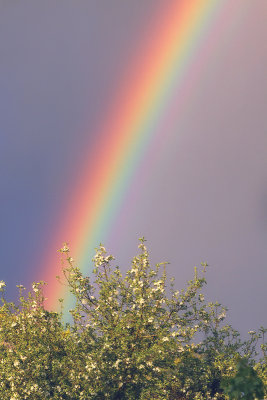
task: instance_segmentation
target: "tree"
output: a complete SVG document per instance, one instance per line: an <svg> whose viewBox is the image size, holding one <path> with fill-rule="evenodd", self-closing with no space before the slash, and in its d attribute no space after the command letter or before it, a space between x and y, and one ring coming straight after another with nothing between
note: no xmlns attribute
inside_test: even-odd
<svg viewBox="0 0 267 400"><path fill-rule="evenodd" d="M139 244L140 253L133 260L130 268L124 276L118 267L113 267L113 257L109 255L101 244L93 260L95 267L90 277L83 275L72 259L67 244L60 251L64 259L63 273L65 281L76 300L75 308L69 311L73 318L73 324L63 324L61 313L53 313L45 310L41 283L34 283L31 291L25 298L22 294L25 288L20 287L20 301L18 307L4 300L4 284L2 282L3 304L0 310L1 325L0 338L0 373L2 377L0 385L0 399L82 399L86 400L121 399L159 399L188 399L192 400L229 399L229 394L222 384L226 378L234 378L238 372L238 362L245 354L257 380L261 382L266 361L255 362L255 345L260 335L252 334L250 341L242 342L239 333L223 323L227 310L218 303L206 303L201 290L205 284L206 263L201 265L200 273L196 268L193 279L189 281L187 287L179 292L174 288L175 282L167 280L166 263L157 264L155 268L151 267L144 237Z"/></svg>
<svg viewBox="0 0 267 400"><path fill-rule="evenodd" d="M237 371L234 377L226 378L223 384L224 389L225 393L229 395L230 400L243 400L263 399L264 393L264 389L262 380L258 377L256 372L249 364L247 360L244 358L238 362L237 367Z"/></svg>

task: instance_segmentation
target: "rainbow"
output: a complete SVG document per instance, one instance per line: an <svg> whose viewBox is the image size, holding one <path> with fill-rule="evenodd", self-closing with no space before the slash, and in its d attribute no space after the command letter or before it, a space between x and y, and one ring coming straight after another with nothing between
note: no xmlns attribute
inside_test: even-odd
<svg viewBox="0 0 267 400"><path fill-rule="evenodd" d="M41 279L48 283L45 293L48 300L47 307L54 310L58 304L57 299L66 296L64 289L57 283L55 276L60 274L60 264L57 251L65 240L70 246L72 256L84 273L90 264L89 251L105 240L117 216L126 192L131 185L137 167L143 159L150 145L163 137L167 138L174 125L179 126L179 117L201 74L201 69L206 62L214 44L216 45L216 34L223 29L230 2L217 0L171 0L163 3L159 13L149 28L150 34L142 42L129 64L125 76L120 85L112 105L104 119L104 123L95 134L98 139L88 153L80 168L81 174L78 182L72 186L72 191L59 221L55 222L57 229L46 252ZM70 307L70 297L65 304Z"/></svg>

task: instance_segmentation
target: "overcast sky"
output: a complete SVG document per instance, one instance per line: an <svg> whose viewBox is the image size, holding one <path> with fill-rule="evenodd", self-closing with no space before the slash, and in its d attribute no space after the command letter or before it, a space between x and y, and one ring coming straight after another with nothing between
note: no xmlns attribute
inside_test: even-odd
<svg viewBox="0 0 267 400"><path fill-rule="evenodd" d="M230 0L241 4L218 41L191 96L186 110L179 121L176 134L161 139L161 149L153 142L145 155L150 160L150 168L145 171L146 161L141 160L105 245L113 253L124 268L137 251L137 238L144 235L147 239L153 262L168 261L170 274L175 276L180 288L191 278L194 266L205 260L209 263L207 295L210 300L218 300L230 308L230 322L243 333L266 324L267 232L267 147L266 114L267 88L266 72L267 68L267 2L263 0ZM51 234L59 222L57 217L79 171L79 157L85 146L89 148L97 139L95 135L96 129L107 113L133 48L138 49L151 21L166 4L166 0L124 1L35 1L0 0L0 188L1 202L0 215L1 279L7 281L9 298L15 298L15 285L21 283L28 285L39 275L37 257L43 257Z"/></svg>

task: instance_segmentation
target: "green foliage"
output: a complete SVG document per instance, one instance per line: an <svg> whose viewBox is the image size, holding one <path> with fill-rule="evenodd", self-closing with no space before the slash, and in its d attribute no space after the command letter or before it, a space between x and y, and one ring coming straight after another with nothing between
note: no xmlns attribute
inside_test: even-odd
<svg viewBox="0 0 267 400"><path fill-rule="evenodd" d="M206 264L202 264L200 272L196 268L194 277L180 293L174 286L174 280L167 281L166 263L157 264L155 268L151 267L144 239L140 239L139 254L133 259L131 267L124 276L118 267L112 267L113 257L107 254L105 249L101 244L94 258L94 270L90 277L83 275L70 256L67 244L60 250L65 261L63 272L65 281L76 300L76 307L70 311L73 318L73 324L63 324L62 314L50 312L45 309L41 282L33 284L31 292L26 296L21 285L19 304L8 303L4 296L5 284L0 282L3 303L0 309L0 398L4 400L40 399L97 400L107 399L148 400L176 400L247 399L250 392L251 399L263 397L263 387L266 382L266 360L263 327L258 334L253 331L249 341L241 341L239 333L223 323L227 311L220 303L206 303L202 291L205 284ZM256 344L259 339L263 340L262 348L264 357L256 363ZM247 365L242 365L245 355Z"/></svg>
<svg viewBox="0 0 267 400"><path fill-rule="evenodd" d="M237 371L234 377L226 379L223 385L225 393L229 395L229 400L238 400L245 399L243 400L262 399L264 395L263 381L257 376L256 371L250 366L247 360L243 358L238 362L237 367Z"/></svg>

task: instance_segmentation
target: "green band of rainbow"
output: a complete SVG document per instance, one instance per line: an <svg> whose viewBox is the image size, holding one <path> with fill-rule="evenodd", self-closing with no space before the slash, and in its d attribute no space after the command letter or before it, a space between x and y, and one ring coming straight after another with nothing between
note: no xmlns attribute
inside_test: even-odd
<svg viewBox="0 0 267 400"><path fill-rule="evenodd" d="M59 274L60 264L56 251L65 240L70 244L71 254L84 273L90 264L90 251L105 240L117 215L127 189L131 184L134 173L152 141L166 134L173 124L179 124L179 116L188 97L188 91L195 87L190 80L199 75L200 65L207 61L209 50L201 52L210 38L214 39L219 20L225 12L231 1L211 0L174 0L165 2L158 17L150 28L150 35L143 40L142 47L138 49L134 62L130 64L127 74L110 109L109 115L105 116L103 125L96 134L99 139L93 148L88 150L88 155L80 169L81 173L79 182L74 186L55 235L51 239L51 245L47 252L43 268L46 276L41 278L49 283L45 294L48 299L48 308L55 308L59 297L65 297L64 289L56 283L55 276ZM70 297L67 301L67 309L71 306ZM220 27L224 26L221 20Z"/></svg>

